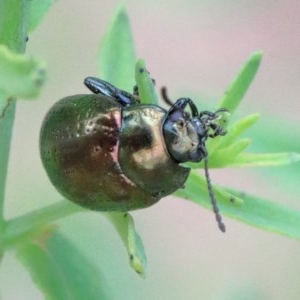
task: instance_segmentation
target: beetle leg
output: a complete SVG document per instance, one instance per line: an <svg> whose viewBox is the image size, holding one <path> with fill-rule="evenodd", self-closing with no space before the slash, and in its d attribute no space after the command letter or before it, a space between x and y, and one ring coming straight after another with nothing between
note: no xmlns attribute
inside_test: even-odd
<svg viewBox="0 0 300 300"><path fill-rule="evenodd" d="M224 131L222 127L216 124L212 123L211 122L210 126L213 131L214 132L208 135L211 139L212 138L219 136L223 136L226 135L227 131Z"/></svg>
<svg viewBox="0 0 300 300"><path fill-rule="evenodd" d="M189 98L179 98L171 107L170 112L173 112L175 110L184 110L187 105L189 105L192 113L192 117L198 117L199 113L197 108L193 101Z"/></svg>
<svg viewBox="0 0 300 300"><path fill-rule="evenodd" d="M87 77L86 79L85 77L84 83L88 89L89 88L93 93L98 94L102 94L106 96L113 97L116 93L117 88L112 85L109 83L103 80L99 79L95 77Z"/></svg>
<svg viewBox="0 0 300 300"><path fill-rule="evenodd" d="M211 119L216 119L218 116L216 112L208 111L201 111L199 115L200 119L201 118L204 116L206 116Z"/></svg>
<svg viewBox="0 0 300 300"><path fill-rule="evenodd" d="M209 134L208 133L208 137L213 138L220 135L225 135L227 131L224 130L220 125L215 122L213 122L221 117L218 113L226 112L229 110L221 108L214 112L208 111L201 111L199 115L199 117L205 125L206 127L210 127L210 130L211 128L213 132Z"/></svg>
<svg viewBox="0 0 300 300"><path fill-rule="evenodd" d="M89 77L85 78L84 83L93 93L97 94L101 94L105 96L111 97L118 101L122 106L128 106L139 103L139 100L133 95L125 91L119 89L107 82L98 78L92 77Z"/></svg>

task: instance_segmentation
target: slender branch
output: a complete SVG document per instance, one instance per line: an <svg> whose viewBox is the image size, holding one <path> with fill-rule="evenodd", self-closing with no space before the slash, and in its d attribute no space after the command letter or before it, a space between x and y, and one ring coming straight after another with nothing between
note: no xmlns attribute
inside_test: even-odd
<svg viewBox="0 0 300 300"><path fill-rule="evenodd" d="M23 53L25 50L28 22L30 3L28 0L0 0L0 44L6 45L9 49L18 53ZM1 152L0 161L0 235L5 223L3 210L4 202L6 181L11 140L15 111L15 101L8 96L3 91L0 95L2 103L7 103L3 107L0 113L1 117L0 122L0 154Z"/></svg>
<svg viewBox="0 0 300 300"><path fill-rule="evenodd" d="M3 233L0 237L0 249L6 248L13 245L16 242L22 240L22 237L27 237L28 235L40 230L42 228L50 223L55 221L66 216L79 212L84 211L84 209L79 206L72 203L68 201L64 200L54 204L44 207L40 209L10 220L7 222Z"/></svg>

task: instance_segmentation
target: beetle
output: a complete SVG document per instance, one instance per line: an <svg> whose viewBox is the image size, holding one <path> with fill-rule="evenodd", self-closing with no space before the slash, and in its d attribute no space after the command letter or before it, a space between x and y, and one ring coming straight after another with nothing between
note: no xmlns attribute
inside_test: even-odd
<svg viewBox="0 0 300 300"><path fill-rule="evenodd" d="M207 139L226 134L225 130L217 123L225 109L220 109L214 112L208 111L198 111L194 102L189 98L180 98L173 103L167 95L166 89L162 88L162 98L171 107L167 110L155 104L141 104L139 99L138 88L134 88L133 94L124 91L103 80L93 77L87 77L83 82L94 94L84 94L65 97L53 105L44 118L40 134L40 153L43 165L51 182L62 195L69 200L86 208L99 211L126 211L148 207L168 195L183 187L190 173L190 168L180 165L185 162L197 162L204 161L208 189L214 212L220 229L224 232L225 228L218 209L208 173L208 155L205 144Z"/></svg>

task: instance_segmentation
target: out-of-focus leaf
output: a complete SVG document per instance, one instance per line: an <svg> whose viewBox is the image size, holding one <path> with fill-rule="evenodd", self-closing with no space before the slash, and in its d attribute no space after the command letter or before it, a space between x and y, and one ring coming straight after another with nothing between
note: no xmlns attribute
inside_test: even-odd
<svg viewBox="0 0 300 300"><path fill-rule="evenodd" d="M40 229L47 224L51 223L59 219L84 210L83 208L67 200L63 200L41 208L14 218L7 221L5 225L5 230L0 236L0 248L9 248L15 245L20 243L25 240L28 240L31 236L35 236Z"/></svg>
<svg viewBox="0 0 300 300"><path fill-rule="evenodd" d="M32 0L30 1L30 5L29 20L28 31L31 32L39 25L47 12L55 1L56 0Z"/></svg>
<svg viewBox="0 0 300 300"><path fill-rule="evenodd" d="M120 5L115 14L101 42L101 43L98 55L98 72L101 78L112 83L112 84L121 89L128 91L132 90L134 83L134 76L135 54L130 26L129 19L123 5Z"/></svg>
<svg viewBox="0 0 300 300"><path fill-rule="evenodd" d="M93 300L106 299L110 299L108 295L107 285L99 272L78 250L75 246L63 236L57 232L46 232L36 240L27 242L19 246L17 253L18 257L29 271L32 278L44 295L45 299L62 300L76 300L89 299Z"/></svg>
<svg viewBox="0 0 300 300"><path fill-rule="evenodd" d="M266 152L296 152L300 153L300 143L296 142L300 140L300 133L298 121L294 120L288 120L272 115L273 116L264 115L261 119L258 126L254 126L251 128L249 133L253 141L249 148L253 151L261 153ZM276 189L280 189L284 188L287 193L296 197L300 194L300 187L299 183L300 173L299 163L282 168L267 168L259 169L258 175ZM280 185L276 184L280 181Z"/></svg>
<svg viewBox="0 0 300 300"><path fill-rule="evenodd" d="M0 0L0 45L4 45L16 53L21 53L25 52L25 48L29 18L30 5L30 1L20 1L4 0Z"/></svg>
<svg viewBox="0 0 300 300"><path fill-rule="evenodd" d="M16 54L9 50L6 46L0 45L0 90L7 95L11 97L24 98L31 98L36 97L39 93L43 84L44 84L46 77L46 72L45 63L41 60L34 58L21 54Z"/></svg>

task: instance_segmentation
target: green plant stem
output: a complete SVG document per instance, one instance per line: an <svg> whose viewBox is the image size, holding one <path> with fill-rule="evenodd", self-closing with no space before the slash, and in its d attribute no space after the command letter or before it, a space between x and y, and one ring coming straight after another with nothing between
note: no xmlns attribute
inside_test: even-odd
<svg viewBox="0 0 300 300"><path fill-rule="evenodd" d="M18 53L22 53L25 51L27 32L30 3L30 0L0 0L0 44L6 45L9 49ZM0 93L0 101L4 104L0 112L0 154L1 152L0 161L0 235L3 230L5 224L4 221L3 211L5 192L6 178L12 133L13 124L15 113L15 108L16 104L14 99L4 93Z"/></svg>
<svg viewBox="0 0 300 300"><path fill-rule="evenodd" d="M6 99L6 104L1 112L0 117L0 154L1 152L0 161L0 233L2 228L4 225L4 213L3 211L4 207L5 187L7 174L8 162L12 132L12 126L15 114L15 107L16 107L14 99Z"/></svg>
<svg viewBox="0 0 300 300"><path fill-rule="evenodd" d="M38 232L50 223L59 219L78 212L82 212L83 208L68 201L60 201L60 202L44 207L40 209L21 216L7 221L5 228L2 235L0 237L0 250L11 246L15 243L23 240L30 235Z"/></svg>
<svg viewBox="0 0 300 300"><path fill-rule="evenodd" d="M22 53L25 52L29 14L30 4L30 0L0 0L0 43L6 45L9 49L18 53Z"/></svg>
<svg viewBox="0 0 300 300"><path fill-rule="evenodd" d="M26 31L28 22L29 8L29 1L27 0L19 1L21 0L0 0L0 43L6 45L11 50L20 53L25 52L26 38ZM0 151L1 155L0 160L0 224L0 230L3 225L3 207L5 192L6 177L10 147L16 102L7 95L2 94L2 100L5 104L0 114L0 137L1 141L0 146Z"/></svg>

